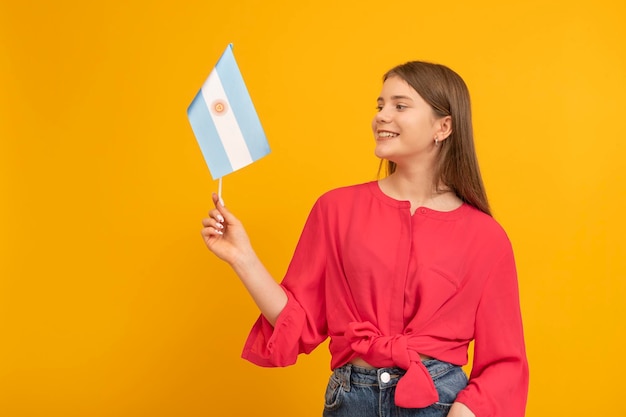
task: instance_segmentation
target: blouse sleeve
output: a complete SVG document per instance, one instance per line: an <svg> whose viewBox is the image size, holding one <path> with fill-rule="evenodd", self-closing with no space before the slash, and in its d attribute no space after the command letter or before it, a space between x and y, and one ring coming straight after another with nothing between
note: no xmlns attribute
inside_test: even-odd
<svg viewBox="0 0 626 417"><path fill-rule="evenodd" d="M457 400L470 408L477 417L523 417L525 413L529 379L528 361L526 357L520 308L516 269L512 249L507 251L495 265L490 274L476 313L474 352L474 358L468 386L457 395Z"/></svg>
<svg viewBox="0 0 626 417"><path fill-rule="evenodd" d="M309 353L327 338L327 325L325 312L324 281L327 262L328 242L326 221L322 213L319 200L314 206L309 215L286 274L281 284L287 295L288 299L286 306L281 312L274 327L261 315L253 326L243 349L242 357L257 365L269 367L280 367L294 364L300 353Z"/></svg>

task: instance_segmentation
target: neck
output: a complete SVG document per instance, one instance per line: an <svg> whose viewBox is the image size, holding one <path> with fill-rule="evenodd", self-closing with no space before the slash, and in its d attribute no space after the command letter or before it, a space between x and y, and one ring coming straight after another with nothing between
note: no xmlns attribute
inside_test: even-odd
<svg viewBox="0 0 626 417"><path fill-rule="evenodd" d="M398 166L393 174L385 179L388 185L400 199L414 201L422 203L431 198L436 192L436 188L434 185L434 173L432 169L417 167L409 169Z"/></svg>
<svg viewBox="0 0 626 417"><path fill-rule="evenodd" d="M396 171L391 175L379 181L380 187L386 194L395 199L400 200L410 201L412 214L419 207L426 207L442 211L449 211L458 208L462 203L455 194L442 184L437 187L434 184L434 169L415 167L410 169L397 167Z"/></svg>

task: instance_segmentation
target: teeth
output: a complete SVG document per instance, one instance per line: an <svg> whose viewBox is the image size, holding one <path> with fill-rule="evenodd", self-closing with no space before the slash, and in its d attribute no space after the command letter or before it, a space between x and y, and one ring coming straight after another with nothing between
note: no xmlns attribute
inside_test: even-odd
<svg viewBox="0 0 626 417"><path fill-rule="evenodd" d="M380 132L378 132L378 136L382 138L386 138L399 136L398 135L398 134L390 132L382 131Z"/></svg>

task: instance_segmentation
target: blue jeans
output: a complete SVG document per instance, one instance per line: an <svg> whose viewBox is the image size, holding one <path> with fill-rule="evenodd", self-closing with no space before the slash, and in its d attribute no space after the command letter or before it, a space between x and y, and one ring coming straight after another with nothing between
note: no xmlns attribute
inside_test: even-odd
<svg viewBox="0 0 626 417"><path fill-rule="evenodd" d="M349 364L334 370L330 378L325 395L324 417L446 417L459 391L466 387L468 380L463 370L458 366L436 360L427 360L422 362L429 372L433 380L439 396L439 401L427 408L405 408L397 407L394 402L395 387L405 371L399 368L366 369Z"/></svg>

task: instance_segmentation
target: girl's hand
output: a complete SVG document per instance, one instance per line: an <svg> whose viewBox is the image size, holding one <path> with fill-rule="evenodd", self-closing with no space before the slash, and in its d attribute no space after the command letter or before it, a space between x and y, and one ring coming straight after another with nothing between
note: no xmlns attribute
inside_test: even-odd
<svg viewBox="0 0 626 417"><path fill-rule="evenodd" d="M212 197L216 207L209 212L209 217L202 220L203 229L201 233L208 249L221 259L229 263L244 285L263 314L271 324L275 325L277 318L287 304L288 298L284 290L273 278L257 257L251 246L249 239L241 223L219 200L218 196L214 193Z"/></svg>
<svg viewBox="0 0 626 417"><path fill-rule="evenodd" d="M466 406L462 403L458 402L454 402L447 416L448 417L475 417L475 414Z"/></svg>
<svg viewBox="0 0 626 417"><path fill-rule="evenodd" d="M244 261L245 257L253 253L249 239L240 221L219 201L219 197L213 192L212 199L216 207L209 212L209 217L202 219L203 228L201 233L208 249L221 259L233 266L237 263Z"/></svg>

